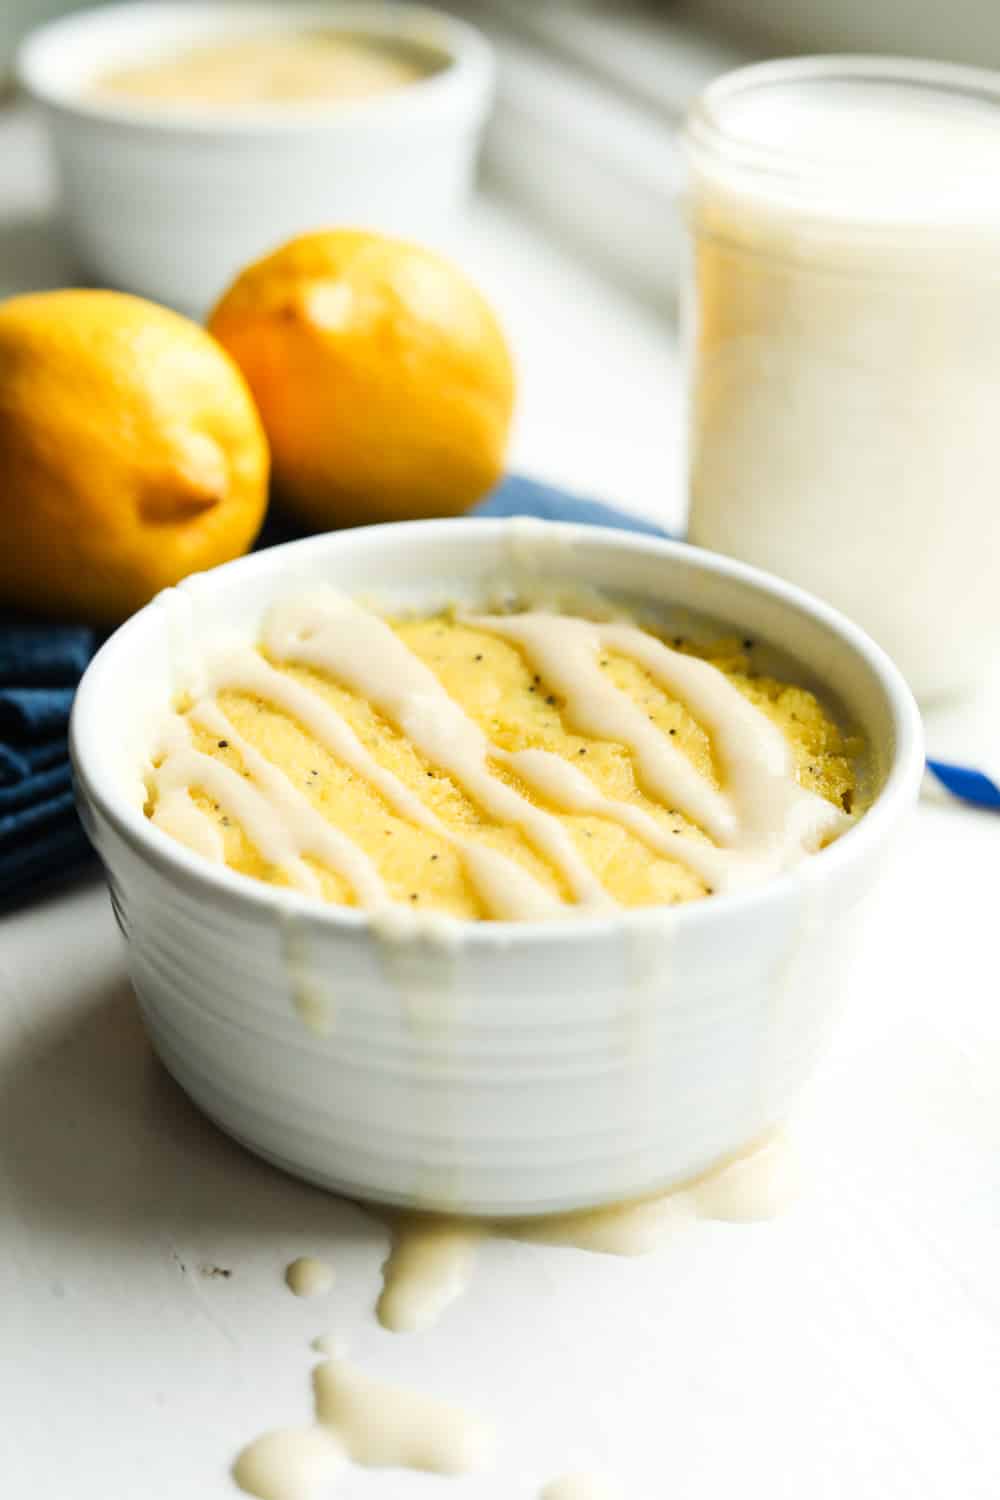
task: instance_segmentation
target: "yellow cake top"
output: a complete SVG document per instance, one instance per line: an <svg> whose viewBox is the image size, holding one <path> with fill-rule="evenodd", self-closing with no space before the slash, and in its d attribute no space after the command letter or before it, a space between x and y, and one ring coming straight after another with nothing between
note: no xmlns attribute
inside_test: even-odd
<svg viewBox="0 0 1000 1500"><path fill-rule="evenodd" d="M350 906L435 912L468 919L520 920L690 901L759 882L804 858L842 833L855 815L857 741L845 737L829 710L809 690L758 671L753 641L665 639L622 618L598 621L546 610L494 615L454 613L389 621L330 589L283 602L270 612L259 648L241 647L209 656L203 692L172 714L149 770L146 814L165 832L236 871Z"/></svg>

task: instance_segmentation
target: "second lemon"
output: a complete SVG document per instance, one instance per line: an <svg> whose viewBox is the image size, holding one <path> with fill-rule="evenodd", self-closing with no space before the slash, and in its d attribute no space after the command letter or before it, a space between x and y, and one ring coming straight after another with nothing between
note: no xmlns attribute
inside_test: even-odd
<svg viewBox="0 0 1000 1500"><path fill-rule="evenodd" d="M282 501L304 521L317 528L461 513L492 487L501 475L514 404L514 372L506 340L487 301L459 269L429 250L371 233L338 229L299 237L243 271L212 313L208 326L239 364L256 398L271 446L274 479Z"/></svg>

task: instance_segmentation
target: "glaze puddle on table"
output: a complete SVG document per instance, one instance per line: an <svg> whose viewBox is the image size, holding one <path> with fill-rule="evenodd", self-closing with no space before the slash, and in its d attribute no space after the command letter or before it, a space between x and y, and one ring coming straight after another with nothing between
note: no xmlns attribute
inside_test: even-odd
<svg viewBox="0 0 1000 1500"><path fill-rule="evenodd" d="M382 1326L394 1332L420 1331L433 1325L445 1309L464 1293L471 1278L478 1246L492 1231L487 1224L468 1219L403 1213L389 1217L393 1242L390 1254L382 1268L383 1290L377 1305L377 1315Z"/></svg>
<svg viewBox="0 0 1000 1500"><path fill-rule="evenodd" d="M695 1180L658 1196L588 1211L523 1220L491 1221L417 1213L380 1211L391 1227L392 1248L383 1268L383 1291L376 1310L381 1324L393 1332L425 1330L468 1288L479 1246L490 1236L628 1257L650 1253L697 1220L756 1221L774 1217L794 1197L798 1182L797 1159L785 1135L777 1132L748 1153L730 1159Z"/></svg>
<svg viewBox="0 0 1000 1500"><path fill-rule="evenodd" d="M334 1333L327 1333L314 1337L310 1343L310 1348L316 1352L328 1357L342 1359L346 1357L347 1349L346 1341Z"/></svg>
<svg viewBox="0 0 1000 1500"><path fill-rule="evenodd" d="M396 1332L426 1330L466 1290L480 1244L492 1236L626 1257L650 1253L699 1219L750 1220L771 1218L789 1201L797 1184L796 1161L785 1135L778 1131L749 1151L668 1192L648 1199L582 1212L525 1220L493 1222L410 1212L378 1211L389 1223L394 1243L383 1268L383 1290L376 1309L382 1326ZM451 1475L475 1470L485 1462L495 1445L490 1427L458 1408L422 1393L384 1384L348 1364L334 1336L314 1339L312 1347L328 1357L313 1369L315 1420L312 1426L268 1432L245 1448L232 1468L237 1484L260 1500L311 1500L348 1462L372 1468L406 1468ZM615 1491L600 1477L568 1473L545 1487L539 1500L616 1500ZM327 1290L333 1270L324 1262L303 1256L288 1267L287 1283L299 1296Z"/></svg>
<svg viewBox="0 0 1000 1500"><path fill-rule="evenodd" d="M314 1257L302 1256L290 1263L286 1269L285 1278L288 1288L297 1296L306 1298L324 1294L330 1289L334 1280L334 1270L328 1263Z"/></svg>
<svg viewBox="0 0 1000 1500"><path fill-rule="evenodd" d="M491 1428L460 1408L422 1393L380 1382L338 1358L324 1360L312 1370L316 1422L308 1427L283 1429L262 1435L240 1453L231 1471L239 1487L262 1500L308 1500L350 1463L370 1468L405 1468L446 1475L459 1475L483 1466L495 1442Z"/></svg>
<svg viewBox="0 0 1000 1500"><path fill-rule="evenodd" d="M318 1425L285 1429L265 1434L242 1451L232 1468L233 1477L240 1488L261 1500L309 1500L334 1480L346 1464L345 1451L335 1435Z"/></svg>
<svg viewBox="0 0 1000 1500"><path fill-rule="evenodd" d="M605 1478L594 1474L574 1473L562 1476L545 1485L539 1495L539 1500L623 1500L622 1492Z"/></svg>

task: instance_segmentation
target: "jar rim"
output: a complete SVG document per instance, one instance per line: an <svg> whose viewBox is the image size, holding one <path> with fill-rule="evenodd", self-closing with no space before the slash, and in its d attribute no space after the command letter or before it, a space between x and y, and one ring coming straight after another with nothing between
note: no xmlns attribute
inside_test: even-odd
<svg viewBox="0 0 1000 1500"><path fill-rule="evenodd" d="M785 58L756 63L727 72L710 82L695 102L687 118L686 133L708 145L710 135L774 164L802 160L800 152L757 142L730 129L725 123L724 112L734 99L755 91L837 83L899 87L994 104L997 108L997 124L1000 129L1000 71L968 65L907 58L843 54Z"/></svg>
<svg viewBox="0 0 1000 1500"><path fill-rule="evenodd" d="M985 203L981 178L962 154L960 172L954 167L970 138L982 148L984 134L988 135L983 160L1000 154L1000 73L974 66L881 56L828 55L781 59L749 65L722 75L709 84L690 109L683 134L688 161L739 194L765 192L824 218L831 215L933 224L1000 221L1000 206ZM810 91L825 91L824 108L833 100L842 122L853 123L853 149L841 149L833 114L817 111L812 117L828 135L824 150L817 150L807 129L797 136L782 118L779 140L775 114L762 131L753 105L769 93L778 101L785 90L790 115L798 106L804 123ZM903 134L875 139L873 150L862 149L865 129L892 118L887 103L907 102ZM940 133L940 121L955 104L975 109L963 118L976 127L976 135ZM909 140L917 122L923 127Z"/></svg>

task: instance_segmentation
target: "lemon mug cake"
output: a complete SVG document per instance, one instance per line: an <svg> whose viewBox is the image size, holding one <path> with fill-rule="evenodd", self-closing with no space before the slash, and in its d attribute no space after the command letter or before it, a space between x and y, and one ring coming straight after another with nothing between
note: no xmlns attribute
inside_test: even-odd
<svg viewBox="0 0 1000 1500"><path fill-rule="evenodd" d="M547 919L573 912L681 904L746 887L781 872L838 837L859 815L859 745L812 690L788 680L790 669L754 640L698 630L693 636L666 636L611 608L597 617L537 607L502 613L458 611L390 618L330 587L281 599L267 614L259 644L208 650L200 691L179 701L159 736L147 777L146 814L158 828L212 860L262 881L375 912L400 908L478 921Z"/></svg>
<svg viewBox="0 0 1000 1500"><path fill-rule="evenodd" d="M159 1056L196 1103L236 1138L273 1162L337 1192L409 1207L516 1220L651 1196L742 1152L780 1124L819 1058L848 985L877 879L923 774L920 715L898 671L849 621L787 584L687 545L593 527L475 518L340 530L257 553L187 581L134 616L97 654L76 695L70 739L82 817L105 864L141 1013Z"/></svg>

